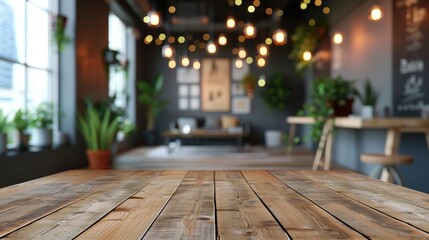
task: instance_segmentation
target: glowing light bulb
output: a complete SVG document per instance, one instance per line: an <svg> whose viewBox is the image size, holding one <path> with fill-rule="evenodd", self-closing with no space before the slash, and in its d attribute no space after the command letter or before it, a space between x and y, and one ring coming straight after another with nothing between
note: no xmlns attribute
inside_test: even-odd
<svg viewBox="0 0 429 240"><path fill-rule="evenodd" d="M273 38L274 44L279 45L284 45L286 43L287 35L286 31L282 29L277 29L273 34Z"/></svg>
<svg viewBox="0 0 429 240"><path fill-rule="evenodd" d="M162 56L166 58L170 58L174 57L175 51L175 50L171 45L167 44L165 44L162 48Z"/></svg>
<svg viewBox="0 0 429 240"><path fill-rule="evenodd" d="M149 10L147 17L148 15L149 19L148 25L152 27L159 27L161 24L161 18L159 12L155 11L156 10L151 10L150 12Z"/></svg>
<svg viewBox="0 0 429 240"><path fill-rule="evenodd" d="M266 84L265 75L261 75L258 80L258 86L260 87L264 87Z"/></svg>
<svg viewBox="0 0 429 240"><path fill-rule="evenodd" d="M236 59L235 62L235 66L237 69L241 69L243 66L243 61L240 59Z"/></svg>
<svg viewBox="0 0 429 240"><path fill-rule="evenodd" d="M234 18L232 17L228 17L226 23L227 28L231 29L234 28L235 28L236 24L236 22Z"/></svg>
<svg viewBox="0 0 429 240"><path fill-rule="evenodd" d="M223 46L227 44L227 39L224 34L221 34L218 39L218 41L219 45Z"/></svg>
<svg viewBox="0 0 429 240"><path fill-rule="evenodd" d="M244 59L247 55L247 53L245 49L243 48L239 48L238 54L239 58L240 58Z"/></svg>
<svg viewBox="0 0 429 240"><path fill-rule="evenodd" d="M378 5L374 5L370 10L369 20L373 21L377 21L381 20L381 19L383 15L383 13L381 9Z"/></svg>
<svg viewBox="0 0 429 240"><path fill-rule="evenodd" d="M176 66L176 61L173 59L171 59L170 61L169 59L168 66L170 69L174 69Z"/></svg>
<svg viewBox="0 0 429 240"><path fill-rule="evenodd" d="M312 55L311 52L307 51L306 50L303 54L303 60L306 61L310 61L312 59Z"/></svg>
<svg viewBox="0 0 429 240"><path fill-rule="evenodd" d="M333 37L333 42L336 44L341 44L343 41L343 37L341 33L335 33Z"/></svg>
<svg viewBox="0 0 429 240"><path fill-rule="evenodd" d="M193 63L193 65L192 65L195 70L199 70L201 67L201 65L199 61L197 60L196 59Z"/></svg>
<svg viewBox="0 0 429 240"><path fill-rule="evenodd" d="M217 48L213 41L210 41L207 45L207 51L211 54L212 54L216 53L217 49Z"/></svg>
<svg viewBox="0 0 429 240"><path fill-rule="evenodd" d="M186 67L189 66L190 62L190 60L186 55L182 57L181 62L182 66Z"/></svg>
<svg viewBox="0 0 429 240"><path fill-rule="evenodd" d="M257 46L258 54L262 56L267 56L268 54L268 46L262 43L258 45Z"/></svg>
<svg viewBox="0 0 429 240"><path fill-rule="evenodd" d="M257 58L257 66L260 67L264 67L266 65L266 61L263 57L259 56Z"/></svg>
<svg viewBox="0 0 429 240"><path fill-rule="evenodd" d="M246 25L245 23L244 30L244 35L246 38L250 38L251 39L256 37L256 30L255 26L251 23L247 23Z"/></svg>

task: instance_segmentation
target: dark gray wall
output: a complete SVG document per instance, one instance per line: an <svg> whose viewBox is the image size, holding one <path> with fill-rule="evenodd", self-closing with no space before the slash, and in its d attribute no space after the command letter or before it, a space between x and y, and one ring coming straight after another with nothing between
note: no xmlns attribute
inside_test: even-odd
<svg viewBox="0 0 429 240"><path fill-rule="evenodd" d="M386 105L391 110L393 102L392 95L393 50L392 38L394 29L393 22L393 1L378 1L384 11L383 19L379 22L368 22L368 11L374 2L369 0L365 1L355 0L351 1L338 1L333 4L331 14L331 34L337 31L341 32L344 38L342 45L332 45L332 55L331 76L341 75L346 78L355 80L358 88L362 87L364 81L368 78L381 93L376 109L379 114ZM365 174L369 174L374 166L360 162L359 157L361 153L383 153L386 136L386 130L363 130L337 129L335 138L334 159L335 163L344 167L358 171ZM429 166L429 152L423 134L403 134L401 138L399 153L413 156L415 161L412 165L400 166L400 170L405 178L405 186L428 193L429 189L427 170ZM355 100L354 111L356 115L360 114L361 104Z"/></svg>
<svg viewBox="0 0 429 240"><path fill-rule="evenodd" d="M304 97L304 84L300 77L296 74L293 63L288 57L290 50L290 44L283 46L270 45L270 55L267 64L264 68L259 68L253 63L250 68L250 72L257 77L262 73L268 78L274 73L278 72L282 73L290 79L291 90L293 94L286 112L281 113L271 111L265 104L259 94L260 88L256 87L255 92L255 96L251 102L251 114L241 114L237 115L240 119L251 123L252 129L252 133L251 144L263 144L264 140L264 131L268 129L277 129L287 131L287 126L284 119L288 115L294 115L301 108ZM165 81L164 90L162 94L163 99L169 100L170 104L165 109L162 113L156 126L158 130L165 130L169 128L169 122L179 117L189 117L220 116L226 114L233 114L230 112L213 112L191 111L178 110L178 85L176 79L176 69L169 69L167 66L168 60L161 58L161 48L151 45L144 47L143 51L144 59L148 59L143 63L149 65L145 73L145 79L151 79L155 78L156 74L162 72L165 74ZM213 57L224 57L232 59L232 48L219 47L220 52ZM200 59L213 56L206 55L205 51L200 51L198 58ZM176 53L181 57L182 50L176 43ZM255 50L249 56L256 57ZM256 49L254 45L247 49Z"/></svg>

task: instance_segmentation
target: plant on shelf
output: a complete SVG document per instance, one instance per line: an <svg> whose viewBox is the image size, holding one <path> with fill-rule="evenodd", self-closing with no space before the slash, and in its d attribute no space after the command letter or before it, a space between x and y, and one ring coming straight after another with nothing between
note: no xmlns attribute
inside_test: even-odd
<svg viewBox="0 0 429 240"><path fill-rule="evenodd" d="M29 120L31 131L31 136L30 145L40 147L50 147L52 144L52 127L54 115L53 104L51 103L41 103L36 109L34 113L30 114Z"/></svg>
<svg viewBox="0 0 429 240"><path fill-rule="evenodd" d="M57 45L58 51L61 52L64 50L65 45L69 43L70 41L70 37L66 35L65 31L67 24L67 17L63 15L57 14L59 15L54 15L52 18L52 24L51 29L53 37Z"/></svg>
<svg viewBox="0 0 429 240"><path fill-rule="evenodd" d="M29 123L29 113L20 109L16 112L14 117L12 121L13 126L18 132L17 139L18 143L17 147L19 151L24 151L28 149L29 143L29 135L24 131L28 129Z"/></svg>
<svg viewBox="0 0 429 240"><path fill-rule="evenodd" d="M8 116L5 114L4 113L2 109L0 109L0 155L6 153L7 149L7 133L9 129L9 125Z"/></svg>
<svg viewBox="0 0 429 240"><path fill-rule="evenodd" d="M347 116L352 113L352 109L353 97L356 91L353 86L353 81L345 80L339 76L335 78L324 77L317 79L312 82L310 98L310 103L304 105L304 109L297 115L306 115L314 118L315 120L311 133L311 137L315 142L319 141L325 123L327 119L333 116Z"/></svg>
<svg viewBox="0 0 429 240"><path fill-rule="evenodd" d="M78 128L84 139L87 146L87 154L89 161L89 169L109 169L110 167L111 146L115 140L119 125L119 121L117 117L111 117L111 111L107 110L100 115L98 110L91 106L86 109L85 115L78 115Z"/></svg>
<svg viewBox="0 0 429 240"><path fill-rule="evenodd" d="M327 32L327 24L322 21L317 21L319 22L313 25L305 24L298 25L294 33L291 37L292 45L292 49L289 55L290 58L296 62L296 71L301 72L306 67L307 67L310 62L303 59L304 52L308 51L312 53L316 50L321 40L326 36Z"/></svg>
<svg viewBox="0 0 429 240"><path fill-rule="evenodd" d="M358 91L355 92L357 97L359 98L362 103L363 107L362 108L362 117L365 118L372 118L374 114L374 110L377 100L378 100L379 92L376 91L369 80L366 80L365 84L364 85L363 94Z"/></svg>
<svg viewBox="0 0 429 240"><path fill-rule="evenodd" d="M155 132L154 134L155 126L155 122L162 109L167 105L169 101L161 99L161 95L164 81L164 75L159 73L155 80L156 81L140 81L136 84L139 90L138 100L143 106L145 110L146 124L145 138L145 142L149 145L153 145L155 142Z"/></svg>
<svg viewBox="0 0 429 240"><path fill-rule="evenodd" d="M248 73L244 75L241 81L243 87L246 92L247 96L252 99L253 97L254 91L256 84L256 78L252 73Z"/></svg>

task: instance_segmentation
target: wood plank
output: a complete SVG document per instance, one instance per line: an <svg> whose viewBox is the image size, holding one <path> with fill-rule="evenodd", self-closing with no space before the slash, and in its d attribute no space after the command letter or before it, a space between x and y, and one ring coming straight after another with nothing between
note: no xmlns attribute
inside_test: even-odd
<svg viewBox="0 0 429 240"><path fill-rule="evenodd" d="M102 176L59 192L33 201L28 203L1 213L0 214L0 237L5 235L34 221L75 202L80 199L91 194L100 188L108 184L119 180L123 177L129 176L135 173L137 171L115 171L113 172L108 172Z"/></svg>
<svg viewBox="0 0 429 240"><path fill-rule="evenodd" d="M369 187L380 194L383 194L392 198L396 199L400 199L419 207L429 210L429 199L428 194L423 193L418 191L393 184L380 184L383 182L376 180L372 179L366 176L349 171L339 170L331 171L328 174L338 177L347 181L350 181L357 185L365 187Z"/></svg>
<svg viewBox="0 0 429 240"><path fill-rule="evenodd" d="M365 236L372 239L429 239L429 234L415 228L407 224L392 218L328 188L293 171L271 171L272 174L284 183L322 208L352 228L358 231Z"/></svg>
<svg viewBox="0 0 429 240"><path fill-rule="evenodd" d="M166 171L149 183L150 184L128 199L103 218L88 229L75 239L141 239L156 218L170 199L179 186L187 172L188 171Z"/></svg>
<svg viewBox="0 0 429 240"><path fill-rule="evenodd" d="M185 177L179 187L162 212L144 237L144 239L215 239L215 225L214 190L213 171L190 171Z"/></svg>
<svg viewBox="0 0 429 240"><path fill-rule="evenodd" d="M215 173L216 195L217 223L218 229L218 239L224 240L247 239L289 239L288 236L252 190L248 184L243 178L239 171L218 171Z"/></svg>
<svg viewBox="0 0 429 240"><path fill-rule="evenodd" d="M420 128L429 127L429 120L415 117L396 117L376 118L368 119L353 117L335 117L335 126L339 127L348 128L354 128L358 129L365 128Z"/></svg>
<svg viewBox="0 0 429 240"><path fill-rule="evenodd" d="M310 240L317 239L367 239L338 220L301 195L297 193L292 189L288 187L266 171L242 171L242 173L252 188L263 202L267 206L293 239L306 239Z"/></svg>
<svg viewBox="0 0 429 240"><path fill-rule="evenodd" d="M297 171L298 173L315 181L335 191L340 193L381 212L385 214L405 222L429 233L429 210L420 207L400 199L392 197L386 194L381 194L376 190L369 186L361 186L352 182L336 177L328 173L323 174L307 171Z"/></svg>
<svg viewBox="0 0 429 240"><path fill-rule="evenodd" d="M145 186L152 180L159 175L162 171L139 171L123 178L118 178L110 183L100 188L95 192L64 208L26 226L7 236L6 238L15 239L72 239L82 232L135 193Z"/></svg>
<svg viewBox="0 0 429 240"><path fill-rule="evenodd" d="M85 174L81 171L69 171L59 174L57 174L43 178L38 180L11 186L1 190L0 199L0 213L5 211L22 205L35 200L39 198L53 194L64 190L68 188L103 175L106 173L103 171L85 172Z"/></svg>
<svg viewBox="0 0 429 240"><path fill-rule="evenodd" d="M285 120L290 124L314 124L315 122L314 118L313 117L303 116L290 116Z"/></svg>

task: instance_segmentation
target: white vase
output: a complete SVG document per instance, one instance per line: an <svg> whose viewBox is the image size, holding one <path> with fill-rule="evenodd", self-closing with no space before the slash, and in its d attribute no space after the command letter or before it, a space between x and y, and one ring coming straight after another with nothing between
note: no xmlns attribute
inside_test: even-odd
<svg viewBox="0 0 429 240"><path fill-rule="evenodd" d="M373 106L365 105L363 107L362 105L361 117L364 118L373 118L374 116L374 108Z"/></svg>
<svg viewBox="0 0 429 240"><path fill-rule="evenodd" d="M31 146L40 147L48 147L52 146L52 129L34 128L35 129L31 129L31 135L30 144Z"/></svg>
<svg viewBox="0 0 429 240"><path fill-rule="evenodd" d="M7 134L5 133L0 133L0 155L1 155L7 152Z"/></svg>
<svg viewBox="0 0 429 240"><path fill-rule="evenodd" d="M275 130L269 130L265 131L265 141L266 147L271 148L278 148L282 146L283 134L281 131Z"/></svg>

